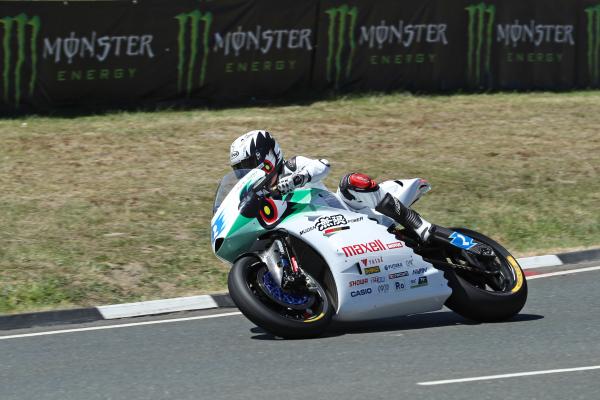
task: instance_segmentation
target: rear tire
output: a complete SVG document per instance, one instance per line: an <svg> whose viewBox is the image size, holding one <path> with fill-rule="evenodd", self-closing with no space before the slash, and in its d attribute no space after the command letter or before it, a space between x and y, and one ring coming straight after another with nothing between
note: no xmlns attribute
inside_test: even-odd
<svg viewBox="0 0 600 400"><path fill-rule="evenodd" d="M491 291L477 286L471 278L468 273L464 273L459 270L445 270L445 276L452 290L452 294L447 300L445 304L450 309L464 317L479 322L494 322L509 319L518 313L524 307L527 297L527 283L521 267L510 253L498 243L480 233L465 228L451 228L454 230L467 235L478 241L493 248L501 264L501 271L511 279L511 286L502 291Z"/></svg>
<svg viewBox="0 0 600 400"><path fill-rule="evenodd" d="M316 313L308 318L303 318L301 314L315 311L310 308L304 311L285 307L271 299L265 292L264 285L259 285L258 280L264 273L265 265L256 256L245 256L235 262L228 276L228 287L230 296L243 315L258 326L275 335L288 339L310 338L320 336L331 322L334 310L330 297L319 282L316 282L320 289L319 293L314 295L315 299L312 306L316 308Z"/></svg>

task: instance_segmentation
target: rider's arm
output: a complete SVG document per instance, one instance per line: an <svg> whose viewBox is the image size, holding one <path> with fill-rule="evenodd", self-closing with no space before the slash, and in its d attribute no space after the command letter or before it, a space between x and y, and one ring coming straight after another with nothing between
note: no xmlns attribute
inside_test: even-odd
<svg viewBox="0 0 600 400"><path fill-rule="evenodd" d="M329 162L324 159L312 159L301 156L296 156L286 161L285 166L286 172L304 177L301 185L295 185L298 186L302 186L310 182L314 183L322 180L328 175L330 168Z"/></svg>

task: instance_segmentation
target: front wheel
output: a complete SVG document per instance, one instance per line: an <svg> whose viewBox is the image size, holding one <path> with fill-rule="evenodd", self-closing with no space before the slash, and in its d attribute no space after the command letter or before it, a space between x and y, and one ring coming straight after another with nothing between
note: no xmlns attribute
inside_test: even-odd
<svg viewBox="0 0 600 400"><path fill-rule="evenodd" d="M489 261L496 272L495 276L490 275L484 276L471 272L467 269L459 269L445 270L445 276L453 292L445 303L447 307L464 317L480 322L489 322L505 320L515 315L524 307L527 297L527 283L523 271L513 256L503 247L493 240L477 232L462 228L454 228L452 229L469 236L479 242L489 246L494 250L496 257ZM447 248L445 258L456 265L468 265L468 257L465 257L464 250L456 248Z"/></svg>
<svg viewBox="0 0 600 400"><path fill-rule="evenodd" d="M322 334L331 321L333 314L333 306L326 292L318 281L310 277L313 288L305 294L296 294L284 291L275 283L264 263L254 256L245 256L235 262L228 276L228 287L230 296L243 315L260 327L273 334L285 338L292 339L316 337Z"/></svg>

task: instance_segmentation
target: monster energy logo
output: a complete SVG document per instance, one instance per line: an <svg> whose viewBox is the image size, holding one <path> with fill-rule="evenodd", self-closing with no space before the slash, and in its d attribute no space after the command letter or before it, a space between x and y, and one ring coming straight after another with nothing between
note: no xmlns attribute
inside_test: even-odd
<svg viewBox="0 0 600 400"><path fill-rule="evenodd" d="M588 69L591 79L592 84L598 84L599 80L600 31L600 4L584 9L587 15L587 51Z"/></svg>
<svg viewBox="0 0 600 400"><path fill-rule="evenodd" d="M0 22L3 26L2 52L3 56L2 75L3 89L3 98L5 103L10 104L12 99L18 108L22 96L21 91L24 66L28 51L31 64L28 85L28 93L31 97L35 88L37 65L37 39L40 29L40 19L37 15L30 18L23 13L13 17L5 17L0 19ZM16 42L16 54L12 54L15 47L14 39ZM30 26L31 32L28 36L27 31ZM14 79L11 86L11 78L15 78ZM14 93L11 93L11 87Z"/></svg>
<svg viewBox="0 0 600 400"><path fill-rule="evenodd" d="M342 6L331 8L325 11L329 18L328 23L328 45L326 65L326 77L329 82L334 82L336 87L338 86L343 70L346 78L348 78L351 72L352 64L356 46L354 35L358 13L357 7L349 7L347 4ZM346 44L347 39L350 49L347 57L345 68L343 67L342 62L343 55Z"/></svg>
<svg viewBox="0 0 600 400"><path fill-rule="evenodd" d="M492 38L493 26L495 18L495 5L485 5L487 4L483 3L471 5L465 8L467 10L469 19L468 26L468 49L467 58L468 68L468 80L477 85L481 85L482 65L487 76L490 74Z"/></svg>
<svg viewBox="0 0 600 400"><path fill-rule="evenodd" d="M188 95L191 93L194 82L195 73L197 73L199 86L204 84L209 53L209 47L208 40L213 18L210 12L203 13L198 10L180 14L175 17L179 22L178 49L178 92L185 91ZM202 52L199 72L196 72L196 64L198 57L200 36L202 39ZM203 30L200 34L200 26L203 22ZM188 49L185 42L189 43L189 49Z"/></svg>

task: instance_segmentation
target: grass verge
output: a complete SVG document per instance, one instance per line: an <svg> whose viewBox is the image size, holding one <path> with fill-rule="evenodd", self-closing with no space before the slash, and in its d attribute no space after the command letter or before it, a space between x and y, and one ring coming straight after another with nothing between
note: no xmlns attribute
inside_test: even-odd
<svg viewBox="0 0 600 400"><path fill-rule="evenodd" d="M429 220L443 225L471 227L495 238L519 255L600 245L600 92L434 96L389 95L352 97L314 103L307 106L263 107L210 111L164 111L152 113L120 113L72 118L32 117L0 121L0 312L8 313L51 308L105 304L211 292L225 289L227 268L215 259L209 247L209 224L212 200L218 179L228 171L228 149L233 138L250 129L268 128L281 143L287 157L297 154L330 159L333 171L325 183L334 189L340 176L354 169L382 179L420 176L428 179L435 189L415 207Z"/></svg>

